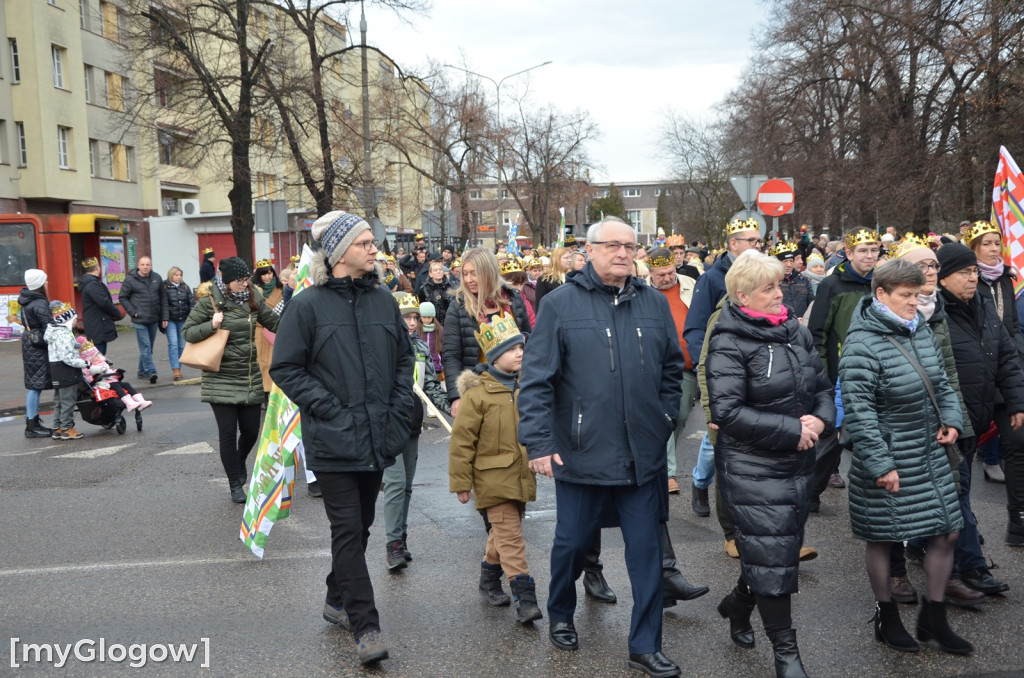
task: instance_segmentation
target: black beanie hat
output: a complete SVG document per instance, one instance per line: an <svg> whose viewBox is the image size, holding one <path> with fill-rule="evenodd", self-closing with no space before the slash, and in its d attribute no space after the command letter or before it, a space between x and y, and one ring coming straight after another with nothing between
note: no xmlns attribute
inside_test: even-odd
<svg viewBox="0 0 1024 678"><path fill-rule="evenodd" d="M943 279L956 272L965 268L973 266L977 266L977 258L975 254L972 250L960 243L951 243L941 246L936 254L940 267L939 278Z"/></svg>
<svg viewBox="0 0 1024 678"><path fill-rule="evenodd" d="M249 278L250 275L248 267L242 259L238 257L230 257L220 260L219 267L223 283L227 284L234 281L245 278Z"/></svg>

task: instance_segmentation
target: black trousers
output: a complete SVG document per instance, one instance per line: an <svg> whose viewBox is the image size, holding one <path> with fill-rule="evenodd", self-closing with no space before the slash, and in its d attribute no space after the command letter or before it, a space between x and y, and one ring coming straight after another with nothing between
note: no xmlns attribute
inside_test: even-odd
<svg viewBox="0 0 1024 678"><path fill-rule="evenodd" d="M348 614L353 634L357 639L367 631L380 629L378 612L375 606L373 590L365 559L365 552L374 518L376 498L380 490L383 472L316 472L325 510L331 526L332 568L326 579L327 591L326 602L336 607L344 607Z"/></svg>
<svg viewBox="0 0 1024 678"><path fill-rule="evenodd" d="M262 415L260 405L231 405L211 404L218 428L220 454L222 463L231 487L244 485L246 478L245 460L258 439Z"/></svg>
<svg viewBox="0 0 1024 678"><path fill-rule="evenodd" d="M811 494L812 499L818 499L827 488L829 477L837 469L841 459L842 449L838 442L838 434L835 433L823 439L821 437L816 444L816 460L814 477Z"/></svg>

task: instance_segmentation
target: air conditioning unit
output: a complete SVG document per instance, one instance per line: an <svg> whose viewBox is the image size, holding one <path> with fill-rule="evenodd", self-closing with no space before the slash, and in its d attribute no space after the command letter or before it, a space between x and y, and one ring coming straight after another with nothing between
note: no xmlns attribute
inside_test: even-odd
<svg viewBox="0 0 1024 678"><path fill-rule="evenodd" d="M198 199L179 199L178 213L186 217L191 216L197 216L201 214L200 203Z"/></svg>

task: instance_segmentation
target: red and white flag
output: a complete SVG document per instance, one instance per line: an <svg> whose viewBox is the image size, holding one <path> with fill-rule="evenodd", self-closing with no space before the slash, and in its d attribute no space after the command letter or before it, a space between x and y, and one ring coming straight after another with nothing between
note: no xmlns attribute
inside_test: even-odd
<svg viewBox="0 0 1024 678"><path fill-rule="evenodd" d="M1004 263L1013 268L1016 275L1015 294L1019 295L1024 287L1024 220L1024 211L1021 206L1024 202L1024 175L1006 148L1000 146L999 161L994 181L991 219L998 224L1002 235Z"/></svg>

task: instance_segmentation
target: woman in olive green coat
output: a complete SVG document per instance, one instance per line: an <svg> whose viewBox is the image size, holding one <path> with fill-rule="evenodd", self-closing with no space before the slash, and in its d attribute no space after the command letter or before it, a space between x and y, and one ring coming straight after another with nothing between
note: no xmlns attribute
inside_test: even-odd
<svg viewBox="0 0 1024 678"><path fill-rule="evenodd" d="M195 343L212 336L218 328L226 329L230 332L219 371L204 371L202 377L201 400L210 404L218 426L220 455L229 483L232 502L245 503L244 485L247 475L245 460L258 438L264 393L262 377L258 361L255 337L260 325L275 332L280 318L265 302L262 295L250 284L248 266L238 256L220 260L221 277L211 288L211 295L198 300L183 327L182 333L186 342Z"/></svg>

